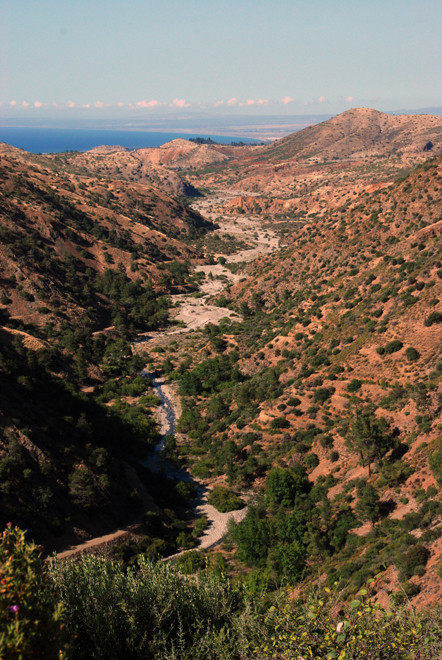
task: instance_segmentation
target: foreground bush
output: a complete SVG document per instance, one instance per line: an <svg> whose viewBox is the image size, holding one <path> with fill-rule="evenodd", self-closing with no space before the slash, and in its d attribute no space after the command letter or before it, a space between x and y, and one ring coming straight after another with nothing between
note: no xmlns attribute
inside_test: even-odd
<svg viewBox="0 0 442 660"><path fill-rule="evenodd" d="M45 660L60 659L66 657L65 637L61 617L62 611L50 589L51 584L48 578L46 568L41 559L40 550L35 544L26 541L24 532L9 525L0 538L0 659L40 658Z"/></svg>
<svg viewBox="0 0 442 660"><path fill-rule="evenodd" d="M326 588L322 593L318 591L305 600L290 601L287 597L278 607L272 606L263 617L264 628L261 632L262 644L254 649L253 657L262 660L269 658L278 658L286 660L312 658L316 660L439 660L442 641L442 613L440 609L429 613L417 613L413 609L396 607L393 611L386 611L368 598L366 588L360 591L357 598L348 605L343 604L341 593Z"/></svg>
<svg viewBox="0 0 442 660"><path fill-rule="evenodd" d="M135 565L125 569L121 563L88 556L73 561L52 559L46 564L42 563L37 547L25 541L23 531L7 528L0 540L0 657L5 660L72 658L76 660L97 658L111 660L263 660L270 658L332 660L439 660L442 646L442 613L440 608L420 613L396 605L388 612L372 602L366 589L362 589L355 600L346 605L344 592L318 589L296 600L285 590L259 597L264 584L256 579L245 581L245 590L208 569L199 573L198 580L181 576L169 564L139 559ZM69 648L64 643L64 629L71 640ZM247 588L253 605L248 601Z"/></svg>
<svg viewBox="0 0 442 660"><path fill-rule="evenodd" d="M124 569L119 563L86 556L77 562L65 561L52 561L50 570L56 593L66 607L68 631L76 637L73 646L73 658L103 658L107 660L188 659L196 660L206 658L240 659L247 658L246 639L253 635L246 622L242 589L232 587L228 580L211 574L201 575L198 580L184 579L168 564L140 559L135 566Z"/></svg>

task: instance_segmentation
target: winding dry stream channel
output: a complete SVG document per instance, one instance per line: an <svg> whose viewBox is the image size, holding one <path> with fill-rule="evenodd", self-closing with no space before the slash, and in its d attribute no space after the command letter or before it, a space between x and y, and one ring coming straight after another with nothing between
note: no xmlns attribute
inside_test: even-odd
<svg viewBox="0 0 442 660"><path fill-rule="evenodd" d="M179 398L164 377L159 377L145 368L141 374L150 379L160 402L156 415L160 426L161 440L142 463L154 471L162 472L166 478L187 481L194 480L197 484L197 496L191 505L195 517L205 516L210 524L199 539L198 549L207 549L218 545L227 533L228 523L232 517L237 523L244 518L247 512L247 506L240 510L227 513L221 513L207 502L207 488L186 470L177 466L162 456L165 437L175 433L177 420L181 413ZM195 270L204 272L206 277L199 289L203 296L198 298L187 294L172 295L172 301L177 308L176 320L181 321L182 327L169 329L159 333L147 333L139 338L133 348L141 347L152 339L170 337L177 339L182 335L203 327L209 323L218 323L224 316L240 321L240 317L229 309L208 304L207 298L222 291L228 282L235 282L242 278L240 274L235 274L220 264L198 266ZM258 223L251 218L243 217L233 219L227 218L217 219L219 226L217 233L235 235L248 243L251 247L226 257L229 262L246 262L279 249L279 238L271 231L261 229ZM128 534L129 528L116 530L107 535L94 538L57 554L59 558L68 557L113 541ZM208 208L209 204L215 205L217 200L213 198L197 202L194 206L207 217L213 215ZM164 559L169 560L183 554L185 550Z"/></svg>

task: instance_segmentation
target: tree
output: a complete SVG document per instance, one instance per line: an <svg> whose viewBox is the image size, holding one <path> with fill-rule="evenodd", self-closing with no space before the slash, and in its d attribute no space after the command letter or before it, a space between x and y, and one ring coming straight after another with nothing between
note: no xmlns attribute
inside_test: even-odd
<svg viewBox="0 0 442 660"><path fill-rule="evenodd" d="M386 419L382 417L376 417L373 406L366 406L363 410L358 410L350 425L349 436L347 440L351 448L359 454L362 466L368 465L370 475L371 463L376 460L380 460L387 452L395 446L396 429L392 430L389 425Z"/></svg>
<svg viewBox="0 0 442 660"><path fill-rule="evenodd" d="M266 499L269 504L274 505L279 505L285 507L289 507L293 505L297 496L308 492L308 479L304 468L296 464L292 470L285 468L275 467L269 470L266 487Z"/></svg>
<svg viewBox="0 0 442 660"><path fill-rule="evenodd" d="M364 521L369 520L372 524L374 526L375 521L379 519L380 515L380 503L377 491L376 490L373 485L365 483L362 487L358 488L358 501L355 508L356 512Z"/></svg>

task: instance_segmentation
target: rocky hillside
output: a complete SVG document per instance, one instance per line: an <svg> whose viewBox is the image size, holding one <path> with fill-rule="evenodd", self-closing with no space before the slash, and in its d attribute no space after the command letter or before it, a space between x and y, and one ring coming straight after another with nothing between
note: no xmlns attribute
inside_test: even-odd
<svg viewBox="0 0 442 660"><path fill-rule="evenodd" d="M4 144L0 158L0 186L1 239L0 260L2 272L1 287L2 303L13 317L29 322L44 323L54 311L77 315L84 305L79 294L65 289L72 276L83 290L89 287L91 275L103 274L106 269L116 269L119 263L130 280L151 280L159 286L182 285L182 277L174 278L165 266L175 261L198 260L202 255L189 243L211 229L212 225L187 206L162 190L146 183L132 183L108 176L98 178L71 167L66 156L53 157L33 156ZM104 304L98 298L94 304L96 314Z"/></svg>
<svg viewBox="0 0 442 660"><path fill-rule="evenodd" d="M320 161L353 159L394 156L414 162L416 158L424 158L425 153L431 151L439 153L441 149L442 120L440 116L424 115L405 115L393 116L368 108L355 108L347 111L322 123L308 127L297 133L292 134L263 149L260 154L259 159L283 160L296 158L301 159L311 159L316 158Z"/></svg>
<svg viewBox="0 0 442 660"><path fill-rule="evenodd" d="M227 318L185 335L162 336L151 348L149 361L175 382L183 399L178 438L168 438L167 451L212 487L221 506L250 500L247 518L232 528L219 565L243 579L252 593L270 592L285 582L300 590L318 581L350 598L371 579L383 603L411 601L421 607L442 597L441 409L442 162L438 140L441 118L392 117L360 108L267 147L245 148L241 158L217 148L209 165L204 156L214 151L175 140L156 152L145 150L139 181L127 150L32 157L6 146L1 149L2 278L1 285L0 381L3 403L0 412L0 496L4 521L13 514L55 546L57 539L82 538L122 520L132 506L147 507L150 486L158 492L170 489L142 472L135 474L136 456L157 437L150 412L155 400L138 374L141 362L132 353L129 339L142 330L161 329L167 319L167 303L161 293L197 289L188 265L203 261L203 255L191 245L214 226L200 215L142 178L150 166L177 168L187 162L185 174L196 188L215 191L225 215L252 212L256 223L284 224L284 248L248 264L230 263L227 251L220 264L236 273L235 282L210 302L242 315L242 323ZM174 537L159 521L151 518L147 552L164 554L190 543L185 522L174 520ZM35 519L28 513L35 499ZM202 207L213 213L209 199ZM230 200L235 189L245 192ZM128 452L134 465L126 467Z"/></svg>
<svg viewBox="0 0 442 660"><path fill-rule="evenodd" d="M253 152L254 147L245 147L214 144L201 144L183 139L175 139L156 148L143 148L132 150L116 146L112 147L102 146L83 153L63 154L54 154L51 158L59 165L61 161L86 173L95 176L116 178L127 181L153 185L175 196L196 197L202 195L185 177L176 173L181 170L200 170L229 161Z"/></svg>
<svg viewBox="0 0 442 660"><path fill-rule="evenodd" d="M359 108L348 111L329 120L294 133L267 146L255 147L253 151L231 162L202 173L185 172L197 187L214 187L240 191L239 195L220 208L221 212L267 214L269 218L298 219L319 217L330 208L335 208L352 199L356 195L390 183L408 168L441 153L442 118L437 116L415 115L392 116L367 108Z"/></svg>
<svg viewBox="0 0 442 660"><path fill-rule="evenodd" d="M0 523L17 522L49 550L127 525L155 506L146 488L149 477L140 478L133 467L159 437L151 412L157 402L146 379L138 376L145 363L143 356L133 356L130 341L138 332L163 327L168 319L168 301L162 294L194 288L189 263L201 261L202 254L190 244L214 227L182 202L148 183L129 183L118 178L98 177L71 165L63 153L58 157L35 156L2 144L0 150L0 439Z"/></svg>
<svg viewBox="0 0 442 660"><path fill-rule="evenodd" d="M171 355L173 373L182 373L191 357L193 364L179 379L185 406L180 428L190 435L195 472L213 480L222 478L241 491L262 488L264 501L237 530L238 557L256 569L264 581L277 573L295 581L301 576L326 575L329 584L341 579L358 588L371 576L380 573L378 590L384 599L401 590L421 606L442 596L440 575L442 454L441 435L441 289L442 285L441 220L442 162L440 158L426 162L394 185L363 195L294 232L283 251L248 265L243 281L230 288L220 302L231 305L246 318L242 324L223 322L200 340L200 362L194 346L179 365ZM263 538L258 552L253 549L252 538ZM298 519L293 521L295 503Z"/></svg>

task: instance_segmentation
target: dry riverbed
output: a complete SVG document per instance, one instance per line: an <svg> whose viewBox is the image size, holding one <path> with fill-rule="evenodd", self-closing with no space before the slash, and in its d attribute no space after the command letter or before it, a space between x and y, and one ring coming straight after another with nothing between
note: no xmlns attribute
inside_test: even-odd
<svg viewBox="0 0 442 660"><path fill-rule="evenodd" d="M144 349L147 341L151 347L160 340L162 344L167 337L179 338L179 336L201 328L210 323L218 323L222 318L227 317L233 320L241 320L240 316L229 309L209 304L208 298L221 292L228 283L235 283L241 279L241 274L232 272L218 263L199 266L194 270L205 273L205 279L200 287L201 298L186 294L171 296L175 307L174 319L181 323L181 327L169 329L159 333L145 333L134 346L135 350ZM238 218L225 217L220 219L216 212L210 210L226 199L224 195L197 201L193 206L207 217L217 221L220 229L214 230L221 236L225 234L234 235L252 247L226 256L226 260L230 263L249 262L262 255L271 253L279 248L279 238L272 232L261 228L257 219L245 216ZM216 546L227 533L229 520L233 518L238 523L247 514L247 506L240 510L227 513L221 513L208 503L206 490L200 485L200 494L194 504L194 513L196 517L206 516L210 524L200 538L198 549L207 549ZM163 437L175 431L175 423L181 413L181 404L177 390L164 378L154 379L154 384L162 402L155 414ZM130 534L132 528L128 527L101 537L94 538L58 554L59 557L67 557L111 543L118 539L122 540ZM175 476L179 470L171 466L171 476ZM157 450L154 462L162 461ZM187 551L183 551L165 559L172 559Z"/></svg>

